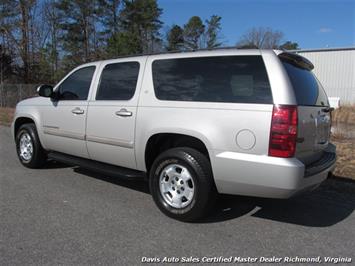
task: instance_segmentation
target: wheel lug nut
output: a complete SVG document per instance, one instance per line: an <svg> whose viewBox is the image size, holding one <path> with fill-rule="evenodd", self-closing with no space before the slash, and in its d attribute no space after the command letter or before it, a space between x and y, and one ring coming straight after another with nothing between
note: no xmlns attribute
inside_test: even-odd
<svg viewBox="0 0 355 266"><path fill-rule="evenodd" d="M174 181L171 181L172 184L174 184Z"/></svg>
<svg viewBox="0 0 355 266"><path fill-rule="evenodd" d="M180 183L181 184L185 183L181 180Z"/></svg>
<svg viewBox="0 0 355 266"><path fill-rule="evenodd" d="M178 181L178 177L175 177L175 180Z"/></svg>
<svg viewBox="0 0 355 266"><path fill-rule="evenodd" d="M175 191L175 187L171 187L173 188L171 189Z"/></svg>
<svg viewBox="0 0 355 266"><path fill-rule="evenodd" d="M181 190L184 191L184 187L181 187Z"/></svg>
<svg viewBox="0 0 355 266"><path fill-rule="evenodd" d="M177 193L180 194L180 190L177 190Z"/></svg>

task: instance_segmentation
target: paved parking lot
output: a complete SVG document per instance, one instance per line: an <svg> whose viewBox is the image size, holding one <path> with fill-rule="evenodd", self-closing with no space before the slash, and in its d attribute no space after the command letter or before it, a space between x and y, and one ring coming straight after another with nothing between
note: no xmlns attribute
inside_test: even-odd
<svg viewBox="0 0 355 266"><path fill-rule="evenodd" d="M355 258L355 216L354 212L355 200L355 183L338 179L329 179L317 190L289 200L277 200L227 196L220 197L216 210L210 217L199 223L181 223L166 217L156 208L149 194L147 183L140 181L125 181L57 163L50 163L46 169L30 170L21 166L17 159L9 128L0 127L0 265L49 265L62 264L69 265L116 264L133 265L140 264L142 257L161 259L165 257L189 257L202 258L206 256L241 257L296 257L349 257Z"/></svg>

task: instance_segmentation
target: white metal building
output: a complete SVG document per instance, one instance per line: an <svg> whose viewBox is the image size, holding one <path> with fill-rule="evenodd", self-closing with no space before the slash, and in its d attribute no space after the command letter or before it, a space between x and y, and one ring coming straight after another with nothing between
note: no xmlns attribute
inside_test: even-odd
<svg viewBox="0 0 355 266"><path fill-rule="evenodd" d="M329 48L323 49L301 50L295 51L310 60L314 65L314 72L322 84L329 98L330 97L340 97L340 105L347 104L355 104L355 46L350 48Z"/></svg>

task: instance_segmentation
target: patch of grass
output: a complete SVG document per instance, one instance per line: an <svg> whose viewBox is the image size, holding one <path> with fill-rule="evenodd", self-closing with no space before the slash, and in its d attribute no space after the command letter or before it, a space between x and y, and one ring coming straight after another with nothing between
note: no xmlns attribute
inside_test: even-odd
<svg viewBox="0 0 355 266"><path fill-rule="evenodd" d="M335 110L332 114L332 124L334 127L332 131L331 137L331 141L337 146L337 161L335 170L334 174L338 176L343 176L355 180L355 140L354 136L355 124L355 105L347 105L339 108Z"/></svg>
<svg viewBox="0 0 355 266"><path fill-rule="evenodd" d="M5 125L7 126L11 125L11 123L13 119L15 109L13 108L0 108L0 123L1 125Z"/></svg>
<svg viewBox="0 0 355 266"><path fill-rule="evenodd" d="M333 141L341 141L347 138L346 134L342 131L338 130L334 130L334 132L331 132L331 136Z"/></svg>
<svg viewBox="0 0 355 266"><path fill-rule="evenodd" d="M353 139L338 139L332 138L332 143L334 143L337 147L337 158L336 167L334 173L335 175L349 178L355 180L355 140Z"/></svg>
<svg viewBox="0 0 355 266"><path fill-rule="evenodd" d="M342 123L351 124L355 125L355 105L346 105L344 106L339 107L341 108L335 109L332 113L332 122L333 124Z"/></svg>

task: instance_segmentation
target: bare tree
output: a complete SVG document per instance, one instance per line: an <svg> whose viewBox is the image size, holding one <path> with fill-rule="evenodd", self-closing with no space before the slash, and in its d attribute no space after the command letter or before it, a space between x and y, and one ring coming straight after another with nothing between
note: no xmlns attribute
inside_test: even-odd
<svg viewBox="0 0 355 266"><path fill-rule="evenodd" d="M105 29L105 33L107 33L109 37L110 36L116 34L120 31L119 26L119 18L120 14L119 14L122 3L122 1L120 0L99 0L99 3L101 7L99 11L103 14L101 20L103 25Z"/></svg>
<svg viewBox="0 0 355 266"><path fill-rule="evenodd" d="M58 11L55 7L55 3L54 2L50 0L44 4L44 17L46 21L49 28L48 27L49 36L48 41L49 51L50 49L51 72L52 80L54 76L54 73L58 70L59 54L59 45L58 40L60 36L61 32L60 24L61 22L61 18L59 15Z"/></svg>
<svg viewBox="0 0 355 266"><path fill-rule="evenodd" d="M42 56L43 49L44 49L47 43L49 38L50 28L47 22L43 23L45 19L44 12L45 14L44 3L38 2L29 10L30 14L30 19L31 17L29 28L30 26L30 41L31 67L31 72L35 71L34 68L38 68L39 61Z"/></svg>
<svg viewBox="0 0 355 266"><path fill-rule="evenodd" d="M281 41L284 35L281 31L273 30L270 28L259 27L257 28L253 28L248 31L242 36L237 44L237 47L251 48L268 49L274 49L278 47L279 47Z"/></svg>
<svg viewBox="0 0 355 266"><path fill-rule="evenodd" d="M30 76L31 70L36 60L36 55L43 46L45 42L45 34L43 34L43 23L38 18L38 4L37 0L2 0L0 7L0 30L5 34L8 41L18 60L22 66L21 67L23 71L23 79L25 83L30 82L31 77Z"/></svg>

